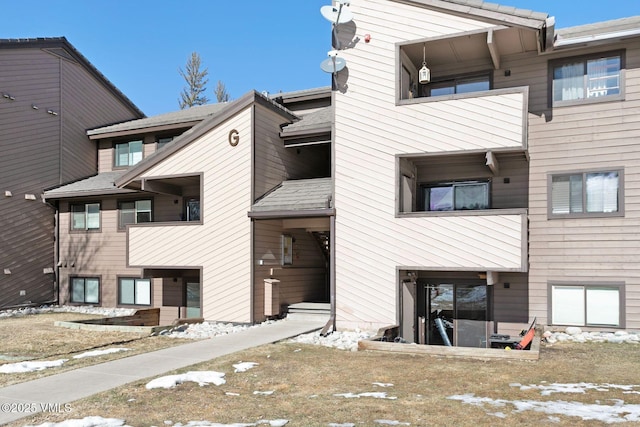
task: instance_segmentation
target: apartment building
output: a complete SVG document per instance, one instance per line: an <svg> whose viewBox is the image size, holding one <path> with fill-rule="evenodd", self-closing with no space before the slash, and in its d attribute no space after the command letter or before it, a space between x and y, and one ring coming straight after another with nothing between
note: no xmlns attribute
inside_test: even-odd
<svg viewBox="0 0 640 427"><path fill-rule="evenodd" d="M542 325L637 329L640 325L640 286L637 189L639 148L640 17L563 29L555 29L555 19L545 14L482 2L456 0L438 1L353 0L349 7L354 20L338 25L336 49L347 66L336 74L334 144L336 231L336 312L338 325L380 327L399 323L402 337L411 342L442 345L444 337L437 325L445 325L448 338L454 345L483 346L490 332L515 332L534 318Z"/></svg>
<svg viewBox="0 0 640 427"><path fill-rule="evenodd" d="M56 242L55 235L55 210L43 202L42 195L45 189L91 175L96 171L97 147L86 138L86 129L111 123L143 117L143 113L64 38L44 38L40 39L0 39L0 309L4 308L55 302L57 297L54 254Z"/></svg>
<svg viewBox="0 0 640 427"><path fill-rule="evenodd" d="M516 333L534 319L550 327L578 326L606 330L640 328L640 260L639 211L640 152L635 141L640 133L640 17L560 29L548 14L468 0L352 0L349 5L338 2L333 11L347 10L332 27L336 61L331 88L268 96L253 91L227 105L199 107L214 110L182 127L175 116L150 118L91 130L87 135L99 145L99 175L46 192L45 198L59 204L61 302L162 308L163 319L188 316L220 321L255 322L286 313L290 305L302 302L330 304L331 318L326 328L380 328L397 325L404 341L430 345L487 346L491 333Z"/></svg>
<svg viewBox="0 0 640 427"><path fill-rule="evenodd" d="M60 279L60 303L147 308L160 307L162 322L169 322L182 317L204 317L208 319L249 323L280 313L280 304L265 316L263 308L264 279L272 279L269 272L276 266L275 257L264 254L254 272L252 248L259 251L261 241L273 239L274 228L282 227L279 220L268 214L278 208L273 205L258 209L263 220L256 226L248 215L253 203L288 179L307 179L330 176L330 137L324 129L298 124L281 138L281 127L299 121L299 115L308 115L310 123L316 115L325 116L331 96L328 87L271 96L250 92L234 102L199 106L185 110L93 129L87 132L89 138L98 148L98 174L45 192L46 201L56 204L59 217L58 275ZM281 277L277 299L283 304L304 301L314 293L323 293L325 270L320 246L311 234L291 232L290 238L296 240L296 268L307 266L307 274L300 279ZM309 291L299 289L305 281L322 289Z"/></svg>

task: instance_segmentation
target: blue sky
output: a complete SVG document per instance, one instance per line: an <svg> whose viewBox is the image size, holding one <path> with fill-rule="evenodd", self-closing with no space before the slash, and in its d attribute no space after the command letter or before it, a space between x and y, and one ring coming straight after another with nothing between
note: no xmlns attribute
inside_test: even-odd
<svg viewBox="0 0 640 427"><path fill-rule="evenodd" d="M232 98L237 98L252 89L274 93L330 85L330 77L318 68L330 49L331 27L318 10L331 0L254 0L232 1L206 0L112 0L108 1L86 0L0 0L0 38L55 37L64 36L112 82L148 115L177 110L179 94L185 84L178 72L193 51L198 52L209 71L208 98L214 99L213 90L217 81L223 80ZM640 0L610 0L606 2L591 0L493 0L502 4L549 13L556 17L556 26L561 28L640 14Z"/></svg>

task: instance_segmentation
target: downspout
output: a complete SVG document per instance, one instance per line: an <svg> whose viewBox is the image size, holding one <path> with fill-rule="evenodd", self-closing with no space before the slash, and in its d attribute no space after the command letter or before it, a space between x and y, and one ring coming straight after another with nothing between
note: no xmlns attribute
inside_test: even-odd
<svg viewBox="0 0 640 427"><path fill-rule="evenodd" d="M59 201L55 201L55 217L54 238L55 242L54 247L54 301L57 305L59 302L60 280L60 240L59 236L60 236L59 228L60 220Z"/></svg>
<svg viewBox="0 0 640 427"><path fill-rule="evenodd" d="M329 270L330 298L330 316L329 320L320 333L321 336L327 336L330 328L333 333L336 329L336 288L335 279L336 275L335 270L335 215L330 216L330 249Z"/></svg>

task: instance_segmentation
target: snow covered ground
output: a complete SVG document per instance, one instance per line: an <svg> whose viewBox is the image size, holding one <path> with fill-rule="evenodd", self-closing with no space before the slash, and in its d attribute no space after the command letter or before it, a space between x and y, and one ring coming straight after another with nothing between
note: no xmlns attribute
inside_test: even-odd
<svg viewBox="0 0 640 427"><path fill-rule="evenodd" d="M504 419L508 419L508 415L503 410L512 410L516 412L529 411L546 414L550 423L559 422L557 415L562 415L579 418L586 421L597 421L608 424L615 423L631 422L635 423L640 422L640 404L627 404L623 401L618 399L607 399L603 394L603 399L612 403L606 404L597 399L593 404L580 402L559 400L551 401L521 400L494 399L486 397L480 397L473 394L448 396L448 399L459 401L463 403L481 407L487 410L487 415L493 416ZM553 393L574 393L583 394L590 390L605 392L615 388L622 388L627 393L639 393L640 385L591 384L587 383L571 384L555 384L530 385L512 384L510 386L522 389L541 389L541 395L547 396Z"/></svg>
<svg viewBox="0 0 640 427"><path fill-rule="evenodd" d="M529 411L546 415L550 423L559 422L558 414L589 421L593 420L603 423L640 422L640 405L628 404L621 400L606 399L606 391L622 388L624 394L640 394L640 385L598 384L583 383L573 384L512 384L508 385L525 390L538 389L542 397L557 394L569 395L573 393L583 394L593 390L603 393L602 398L590 403L560 400L547 401L494 399L471 394L453 395L447 399L484 408L487 415L508 421L509 413ZM562 331L545 331L543 338L547 345L564 342L602 342L640 344L640 332L617 331L613 332L583 332L580 328L570 327ZM370 331L339 331L322 338L317 332L301 335L288 341L294 343L319 345L352 351L357 349L357 341L370 338L374 333ZM200 339L237 332L248 328L260 327L265 324L252 326L210 322L200 324L184 325L166 333L169 337ZM208 384L220 385L225 383L225 374L216 372L190 372L185 374L158 378L147 384L147 388L170 388L187 381L194 381L204 386ZM131 314L131 310L113 309L103 309L91 307L46 307L39 309L25 309L8 312L0 312L0 318L40 313L66 311L113 316ZM69 420L59 423L45 423L37 427L126 427L125 420L96 417L88 417L83 419ZM267 425L272 426L285 426L290 421L283 419L273 420L260 420L247 424L220 424L207 421L192 421L186 424L174 423L168 420L163 423L168 427L238 427ZM374 391L362 393L347 392L334 395L349 398L398 399L384 392ZM253 362L240 362L234 366L235 374L241 374L249 369L256 369L259 365ZM412 425L404 421L379 419L374 421L378 425ZM329 423L330 427L354 427L353 423ZM393 387L393 384L371 383L375 387ZM254 394L272 394L271 390L256 390ZM7 364L0 366L23 365L28 361L21 364Z"/></svg>

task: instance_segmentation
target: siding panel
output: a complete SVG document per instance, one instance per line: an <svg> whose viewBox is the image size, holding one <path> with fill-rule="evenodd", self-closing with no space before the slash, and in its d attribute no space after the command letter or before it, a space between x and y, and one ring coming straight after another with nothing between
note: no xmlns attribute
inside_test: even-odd
<svg viewBox="0 0 640 427"><path fill-rule="evenodd" d="M248 215L252 201L251 193L252 107L249 107L143 174L144 177L165 176L180 174L203 173L202 225L161 225L129 227L129 261L131 265L151 267L203 267L203 316L208 319L223 321L248 322L252 321L251 302L251 227ZM240 143L232 148L227 141L230 129L237 129L240 135Z"/></svg>

